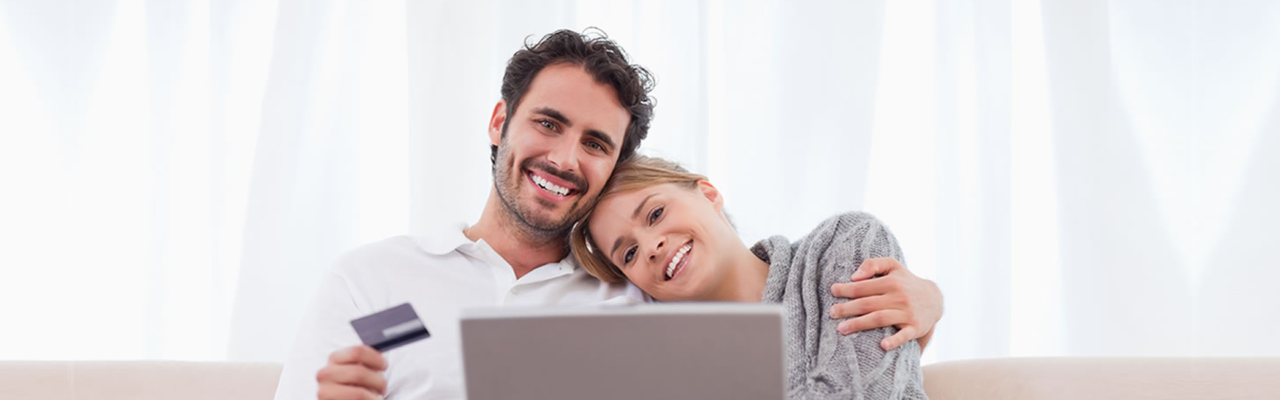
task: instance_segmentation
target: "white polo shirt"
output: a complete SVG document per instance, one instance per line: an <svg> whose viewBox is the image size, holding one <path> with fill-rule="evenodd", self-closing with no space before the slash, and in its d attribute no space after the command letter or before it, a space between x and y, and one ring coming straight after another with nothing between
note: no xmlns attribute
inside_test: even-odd
<svg viewBox="0 0 1280 400"><path fill-rule="evenodd" d="M318 294L311 304L289 357L284 365L275 400L315 399L318 388L315 377L333 351L361 343L350 324L351 320L407 302L411 304L431 334L430 338L394 349L385 354L390 368L384 373L388 381L387 399L457 399L465 397L459 325L460 310L476 307L553 305L644 302L648 297L633 285L620 283L608 284L591 277L569 257L555 263L544 265L517 279L508 263L483 241L472 242L463 235L466 224L459 224L422 237L399 236L362 246L344 254L324 277Z"/></svg>

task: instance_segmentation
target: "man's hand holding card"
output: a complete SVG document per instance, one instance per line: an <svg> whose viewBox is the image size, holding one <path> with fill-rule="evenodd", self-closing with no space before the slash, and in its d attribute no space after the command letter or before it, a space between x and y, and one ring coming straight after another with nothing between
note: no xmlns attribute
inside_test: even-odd
<svg viewBox="0 0 1280 400"><path fill-rule="evenodd" d="M387 383L381 372L387 369L387 361L381 352L390 350L429 337L429 333L410 305L407 303L352 321L352 325L364 344L344 348L331 353L328 364L317 373L316 378L319 385L317 396L321 400L365 400L380 399L386 394Z"/></svg>

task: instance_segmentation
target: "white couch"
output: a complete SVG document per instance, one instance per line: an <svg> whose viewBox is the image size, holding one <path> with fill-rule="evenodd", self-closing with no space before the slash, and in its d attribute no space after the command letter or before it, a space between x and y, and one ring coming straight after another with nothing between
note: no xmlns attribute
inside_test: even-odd
<svg viewBox="0 0 1280 400"><path fill-rule="evenodd" d="M924 367L926 392L933 400L974 399L1265 399L1280 400L1280 358L1010 358L956 361L932 364Z"/></svg>
<svg viewBox="0 0 1280 400"><path fill-rule="evenodd" d="M1197 359L1161 358L1008 358L1002 359L954 361L929 365L924 368L927 393L934 400L971 399L1280 399L1280 358L1219 358ZM275 364L218 362L202 363L147 361L123 362L0 362L0 400L138 400L157 399L224 400L228 399L265 400L272 398L281 366Z"/></svg>
<svg viewBox="0 0 1280 400"><path fill-rule="evenodd" d="M155 399L178 400L239 400L272 399L281 368L279 364L218 362L204 363L159 361L84 361L42 362L2 361L0 365L0 400L140 400Z"/></svg>

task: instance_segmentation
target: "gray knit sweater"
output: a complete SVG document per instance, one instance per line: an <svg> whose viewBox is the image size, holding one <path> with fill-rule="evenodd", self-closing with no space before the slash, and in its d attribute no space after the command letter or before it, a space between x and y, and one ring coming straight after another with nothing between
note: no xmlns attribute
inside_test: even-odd
<svg viewBox="0 0 1280 400"><path fill-rule="evenodd" d="M879 342L897 332L892 326L841 336L836 327L842 321L828 317L832 305L848 300L836 299L829 290L834 283L850 281L850 276L866 258L891 257L905 263L902 253L894 237L881 222L868 213L847 213L827 219L808 235L794 243L779 235L758 242L750 250L770 265L762 302L782 303L787 311L783 337L786 341L787 399L926 399L920 362L920 347L916 341L911 341L889 352L882 351Z"/></svg>

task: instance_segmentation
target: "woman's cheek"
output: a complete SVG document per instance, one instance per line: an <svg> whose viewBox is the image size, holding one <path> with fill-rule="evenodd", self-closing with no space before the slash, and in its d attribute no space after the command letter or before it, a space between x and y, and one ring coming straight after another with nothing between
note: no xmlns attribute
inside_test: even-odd
<svg viewBox="0 0 1280 400"><path fill-rule="evenodd" d="M637 276L633 274L628 274L627 276L630 281L635 284L643 290L647 292L653 287L653 283L645 277L641 276Z"/></svg>

